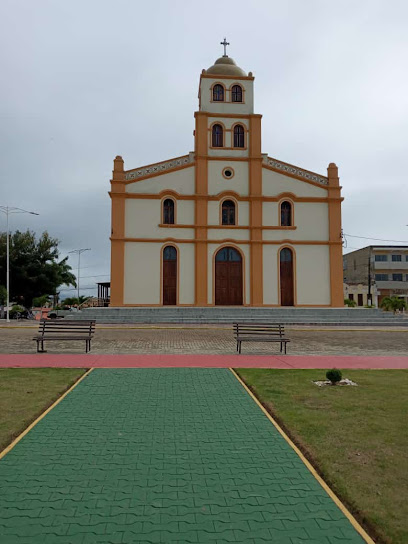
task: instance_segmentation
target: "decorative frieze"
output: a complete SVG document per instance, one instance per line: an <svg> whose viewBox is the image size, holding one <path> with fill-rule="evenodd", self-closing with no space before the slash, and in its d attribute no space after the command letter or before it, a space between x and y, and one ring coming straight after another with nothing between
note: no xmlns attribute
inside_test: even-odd
<svg viewBox="0 0 408 544"><path fill-rule="evenodd" d="M188 155L180 157L170 160L158 163L153 164L148 166L128 171L125 174L125 180L133 180L157 173L157 174L177 168L181 166L184 166L194 162L194 155L195 154L191 153Z"/></svg>
<svg viewBox="0 0 408 544"><path fill-rule="evenodd" d="M327 186L328 184L328 178L317 174L312 172L307 171L293 165L288 164L269 157L265 157L263 163L277 170L295 175L305 179L311 181Z"/></svg>

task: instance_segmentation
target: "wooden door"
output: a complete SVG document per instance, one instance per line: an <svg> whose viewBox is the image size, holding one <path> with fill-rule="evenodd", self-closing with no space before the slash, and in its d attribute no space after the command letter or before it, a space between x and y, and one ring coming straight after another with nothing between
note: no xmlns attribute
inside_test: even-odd
<svg viewBox="0 0 408 544"><path fill-rule="evenodd" d="M222 249L216 254L215 265L215 305L243 305L242 257L238 251L233 248L227 247Z"/></svg>
<svg viewBox="0 0 408 544"><path fill-rule="evenodd" d="M283 248L280 253L280 284L281 306L294 306L294 284L293 261L293 255L292 251L288 248Z"/></svg>
<svg viewBox="0 0 408 544"><path fill-rule="evenodd" d="M177 250L172 246L167 246L163 252L163 305L177 305Z"/></svg>

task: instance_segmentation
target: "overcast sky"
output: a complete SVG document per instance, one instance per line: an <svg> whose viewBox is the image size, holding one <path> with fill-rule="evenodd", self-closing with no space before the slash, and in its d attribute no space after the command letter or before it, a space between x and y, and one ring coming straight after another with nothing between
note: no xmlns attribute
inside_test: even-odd
<svg viewBox="0 0 408 544"><path fill-rule="evenodd" d="M226 36L231 45L228 52L242 68L255 74L255 112L263 114L262 151L273 157L325 175L328 162L337 162L343 187L343 226L349 250L378 242L350 236L362 236L408 242L407 154L408 148L408 2L404 0L241 0L198 3L193 0L114 0L0 0L0 205L16 206L38 212L41 216L13 215L10 230L31 228L39 234L45 230L60 240L61 258L75 248L92 248L82 256L81 284L85 288L109 280L110 246L110 200L108 193L113 157L123 155L126 170L192 152L193 148L194 111L198 108L197 92L200 72L223 53L219 42ZM0 230L5 230L5 218L0 215ZM76 267L76 256L69 260Z"/></svg>

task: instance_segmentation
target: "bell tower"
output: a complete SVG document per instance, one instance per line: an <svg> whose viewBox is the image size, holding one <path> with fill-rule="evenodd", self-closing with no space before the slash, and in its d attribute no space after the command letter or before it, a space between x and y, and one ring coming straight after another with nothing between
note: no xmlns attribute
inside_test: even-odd
<svg viewBox="0 0 408 544"><path fill-rule="evenodd" d="M261 115L254 113L254 96L253 92L254 78L252 72L246 73L226 52L227 43L225 37L223 42L224 54L209 68L201 72L199 87L199 110L195 112L195 154L196 168L195 175L196 205L195 211L196 221L196 305L208 305L207 283L205 275L208 268L208 250L207 246L209 217L208 206L208 199L225 190L252 197L249 206L250 260L251 291L249 296L251 305L259 305L263 304L262 253L262 167L261 142Z"/></svg>

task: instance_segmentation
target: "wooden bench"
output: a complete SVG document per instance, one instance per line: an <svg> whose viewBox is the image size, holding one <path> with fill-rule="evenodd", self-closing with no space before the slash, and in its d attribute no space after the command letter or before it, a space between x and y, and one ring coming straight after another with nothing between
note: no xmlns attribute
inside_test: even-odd
<svg viewBox="0 0 408 544"><path fill-rule="evenodd" d="M233 323L234 330L234 334L237 344L237 350L240 355L241 353L241 343L246 341L259 342L280 342L280 352L282 352L284 345L284 352L286 355L286 344L291 340L285 336L284 326L282 324L260 323Z"/></svg>
<svg viewBox="0 0 408 544"><path fill-rule="evenodd" d="M91 349L91 343L95 330L95 320L86 320L82 321L78 320L57 320L41 319L37 335L32 339L37 341L37 353L45 353L44 346L44 341L85 340L87 354Z"/></svg>

